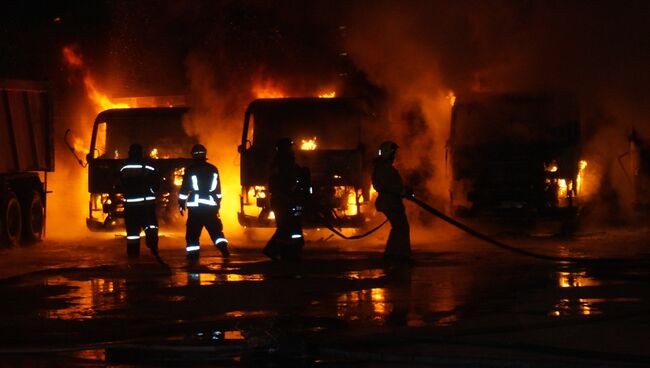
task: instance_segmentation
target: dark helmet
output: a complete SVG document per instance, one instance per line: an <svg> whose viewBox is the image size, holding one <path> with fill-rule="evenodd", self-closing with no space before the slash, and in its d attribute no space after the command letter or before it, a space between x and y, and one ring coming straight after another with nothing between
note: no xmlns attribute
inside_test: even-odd
<svg viewBox="0 0 650 368"><path fill-rule="evenodd" d="M379 145L378 156L385 159L389 160L393 160L396 152L399 147L395 142L391 141L385 141Z"/></svg>
<svg viewBox="0 0 650 368"><path fill-rule="evenodd" d="M198 144L197 144L192 147L191 152L192 158L197 159L203 160L206 159L207 150L204 145Z"/></svg>
<svg viewBox="0 0 650 368"><path fill-rule="evenodd" d="M279 139L276 143L276 151L280 154L284 154L293 152L293 147L294 143L292 139L284 137L286 138L284 138Z"/></svg>
<svg viewBox="0 0 650 368"><path fill-rule="evenodd" d="M134 143L136 144L132 144L129 148L128 155L129 159L142 159L143 157L143 148L140 144Z"/></svg>

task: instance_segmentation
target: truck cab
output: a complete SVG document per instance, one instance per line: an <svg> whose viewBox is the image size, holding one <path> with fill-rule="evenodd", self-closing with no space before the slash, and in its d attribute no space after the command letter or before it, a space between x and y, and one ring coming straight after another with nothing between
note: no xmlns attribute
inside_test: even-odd
<svg viewBox="0 0 650 368"><path fill-rule="evenodd" d="M121 193L115 190L119 177L119 171L128 157L129 146L135 142L143 146L146 158L157 169L161 177L161 186L156 200L158 217L164 222L172 223L177 220L178 209L176 199L185 168L191 161L189 150L198 141L185 133L183 126L183 116L190 110L186 107L158 107L154 108L138 108L110 109L99 113L94 122L90 148L87 158L88 170L89 211L86 223L89 230L112 230L123 218L124 201Z"/></svg>
<svg viewBox="0 0 650 368"><path fill-rule="evenodd" d="M361 100L345 98L282 98L278 99L258 99L251 102L246 110L240 147L241 171L241 189L238 219L242 227L274 227L274 215L271 209L267 188L271 163L275 153L275 144L281 138L287 137L293 139L297 164L310 169L313 192L313 198L322 216L326 216L336 227L361 227L375 207L371 205L370 152L366 148L369 142L364 141L364 131L372 121L372 115ZM308 228L323 227L316 216L306 214L303 225Z"/></svg>
<svg viewBox="0 0 650 368"><path fill-rule="evenodd" d="M580 122L578 104L572 96L561 93L554 94L506 93L498 94L484 93L458 97L453 107L447 161L450 177L450 202L452 215L469 217L526 217L537 218L541 216L559 217L576 215L580 207L583 172L587 163L581 159L580 140Z"/></svg>

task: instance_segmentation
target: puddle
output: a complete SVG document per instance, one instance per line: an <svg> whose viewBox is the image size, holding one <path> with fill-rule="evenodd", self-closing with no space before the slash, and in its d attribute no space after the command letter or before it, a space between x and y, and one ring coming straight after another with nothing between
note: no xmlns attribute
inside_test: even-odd
<svg viewBox="0 0 650 368"><path fill-rule="evenodd" d="M233 341L244 340L245 338L241 330L212 330L210 331L200 331L196 332L193 336L195 340L216 342L223 341Z"/></svg>
<svg viewBox="0 0 650 368"><path fill-rule="evenodd" d="M384 269L367 269L369 270L353 271L349 271L344 274L344 278L352 280L375 279L383 277L387 274Z"/></svg>
<svg viewBox="0 0 650 368"><path fill-rule="evenodd" d="M47 278L45 281L45 286L65 286L71 288L68 293L49 298L50 300L64 302L64 307L55 309L47 310L41 313L42 317L52 319L63 319L67 320L78 319L87 319L92 318L99 311L106 310L118 304L125 302L127 298L126 285L126 281L122 279L115 280L101 279L93 279L85 281L72 280L63 276Z"/></svg>
<svg viewBox="0 0 650 368"><path fill-rule="evenodd" d="M220 274L205 272L181 272L173 274L172 278L172 286L197 285L212 285L220 283L231 282L253 281L256 282L263 281L267 278L262 274L257 274L245 275L232 273L226 274Z"/></svg>
<svg viewBox="0 0 650 368"><path fill-rule="evenodd" d="M603 314L603 305L614 303L630 303L639 302L640 298L581 298L571 299L563 298L555 305L549 314L549 316L556 317L579 316L594 316Z"/></svg>
<svg viewBox="0 0 650 368"><path fill-rule="evenodd" d="M548 315L552 317L583 316L593 316L602 315L606 306L610 310L612 310L612 305L620 303L633 303L641 301L641 299L632 297L604 298L593 297L585 298L572 297L570 298L560 298L554 305ZM574 290L578 290L582 288L594 288L599 291L604 286L608 290L617 282L605 282L589 275L586 271L570 271L564 270L556 272L557 286L561 289L573 288ZM590 296L593 296L594 291L590 291ZM594 287L601 287L600 289Z"/></svg>
<svg viewBox="0 0 650 368"><path fill-rule="evenodd" d="M587 275L587 272L584 271L576 272L561 271L556 274L559 288L584 287L598 286L602 284L602 282L594 278Z"/></svg>
<svg viewBox="0 0 650 368"><path fill-rule="evenodd" d="M396 302L393 295L389 296L392 291L382 288L373 288L369 289L353 291L341 294L337 299L337 317L349 321L370 322L377 325L396 324L413 327L417 327L426 325L421 315L413 311L409 311L409 306L402 301Z"/></svg>
<svg viewBox="0 0 650 368"><path fill-rule="evenodd" d="M229 317L239 318L240 317L263 317L274 316L278 314L276 312L268 311L264 310L266 311L233 311L225 313L224 316Z"/></svg>

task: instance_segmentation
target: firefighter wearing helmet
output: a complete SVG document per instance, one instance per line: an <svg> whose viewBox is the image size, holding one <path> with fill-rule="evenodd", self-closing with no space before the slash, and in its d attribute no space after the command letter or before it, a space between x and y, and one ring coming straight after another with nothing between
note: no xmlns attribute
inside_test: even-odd
<svg viewBox="0 0 650 368"><path fill-rule="evenodd" d="M119 186L117 191L122 193L124 198L124 215L126 230L127 252L128 256L137 256L140 252L140 234L143 229L146 237L146 245L156 255L158 251L158 224L155 211L155 203L156 195L160 185L160 179L156 168L151 164L145 161L143 157L143 147L139 144L132 144L129 149L128 158L120 169L119 176Z"/></svg>
<svg viewBox="0 0 650 368"><path fill-rule="evenodd" d="M304 242L301 220L307 198L311 191L310 175L309 170L296 164L293 148L293 141L289 138L282 138L276 142L276 152L272 163L269 181L270 204L275 216L276 230L272 237L264 248L263 253L273 260L296 260L300 258Z"/></svg>
<svg viewBox="0 0 650 368"><path fill-rule="evenodd" d="M223 225L219 216L219 212L222 195L220 179L218 169L213 165L207 162L206 156L207 152L206 148L201 144L197 144L190 150L194 163L186 167L178 197L180 212L183 216L185 209L189 210L186 225L186 254L188 259L194 261L199 258L200 245L199 241L203 226L207 230L214 245L221 253L223 257L229 257L228 242L223 233Z"/></svg>
<svg viewBox="0 0 650 368"><path fill-rule="evenodd" d="M374 161L374 166L372 176L372 184L378 194L375 204L377 210L385 214L391 225L391 230L389 235L384 253L384 257L388 259L399 260L407 260L411 257L410 236L410 230L402 198L410 194L410 190L405 186L399 173L393 165L398 147L397 143L390 141L385 141L379 146L378 155Z"/></svg>

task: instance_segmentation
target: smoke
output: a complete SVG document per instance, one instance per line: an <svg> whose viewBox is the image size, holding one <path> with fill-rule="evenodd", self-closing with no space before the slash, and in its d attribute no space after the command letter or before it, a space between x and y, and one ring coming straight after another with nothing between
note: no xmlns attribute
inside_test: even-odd
<svg viewBox="0 0 650 368"><path fill-rule="evenodd" d="M347 50L357 66L365 71L371 81L388 91L390 117L392 124L391 136L402 146L402 167L417 186L424 180L435 204L442 205L446 197L448 179L445 174L444 150L449 124L449 106L444 103L450 90L460 96L472 91L568 91L576 95L580 101L583 121L584 157L589 163L585 185L591 186L592 206L601 207L597 212L607 212L600 204L618 207L623 218L631 205L631 189L616 159L628 149L626 137L634 125L646 138L650 132L646 121L650 112L649 96L645 93L650 77L644 70L650 60L650 44L646 41L648 2L630 2L622 6L610 1L585 2L579 1L471 1L447 2L404 2L378 1L371 4L358 2L348 18Z"/></svg>
<svg viewBox="0 0 650 368"><path fill-rule="evenodd" d="M223 195L221 215L226 235L231 236L239 233L240 227L237 220L237 214L239 207L239 156L237 148L241 135L241 129L244 113L245 100L235 90L217 82L218 77L214 72L211 65L197 55L191 55L187 61L187 71L191 86L190 102L192 109L184 119L184 126L189 135L196 136L203 145L207 147L209 161L219 168Z"/></svg>
<svg viewBox="0 0 650 368"><path fill-rule="evenodd" d="M245 107L255 97L256 85L281 90L285 96L314 95L324 90L337 89L337 94L371 97L390 123L387 131L372 132L401 145L398 164L404 176L424 198L441 208L447 204L449 179L445 159L445 147L449 134L450 92L460 96L472 91L526 91L569 90L580 99L583 119L584 157L589 163L585 182L602 204L616 202L623 218L631 201L631 191L616 158L628 149L627 136L634 126L642 137L650 137L650 129L645 122L650 115L650 95L645 93L650 77L646 71L650 55L646 19L650 5L647 1L629 1L623 6L611 1L510 1L380 1L309 1L179 2L175 1L137 2L117 1L108 6L109 30L102 35L103 42L90 51L97 65L103 66L98 83L106 82L123 95L189 93L193 109L185 122L188 133L196 135L208 149L209 160L219 168L224 180L224 219L226 230L239 228L236 218L239 194L238 146ZM415 213L424 224L429 220Z"/></svg>

